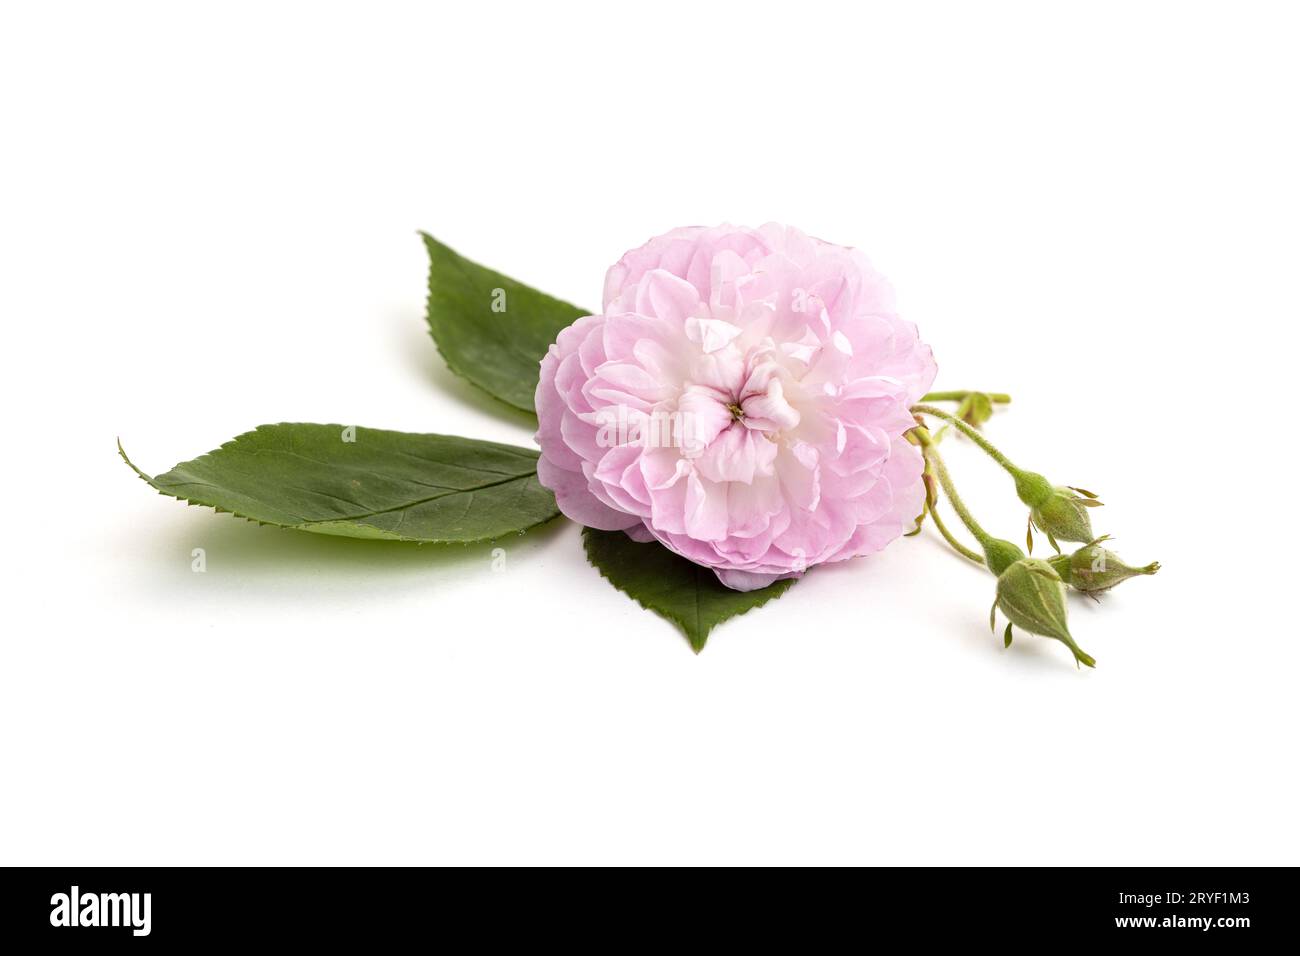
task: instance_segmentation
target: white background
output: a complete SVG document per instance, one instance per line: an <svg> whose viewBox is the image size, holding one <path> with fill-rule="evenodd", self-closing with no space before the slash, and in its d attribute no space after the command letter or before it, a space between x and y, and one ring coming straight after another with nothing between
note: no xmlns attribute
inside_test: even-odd
<svg viewBox="0 0 1300 956"><path fill-rule="evenodd" d="M1294 434L1298 246L1297 25L1287 7L1250 4L922 5L697 3L333 5L12 4L0 16L0 300L4 365L4 629L0 644L0 863L516 863L1297 864ZM1096 521L1126 557L1166 568L1072 612L1073 631L1100 666L1080 673L1060 644L1024 637L1006 652L986 624L993 584L926 533L872 558L814 572L780 601L721 626L698 658L674 629L610 587L584 561L576 527L562 522L508 543L506 570L493 573L489 546L441 551L264 529L154 495L115 456L116 435L144 470L158 473L264 421L337 422L531 443L531 426L450 376L423 326L424 228L469 256L578 304L598 305L604 269L626 249L678 224L776 220L869 252L940 360L939 387L1009 390L1016 401L987 431L1024 465L1104 493ZM991 528L1015 539L1024 517L1003 475L971 448L954 444L951 463ZM194 547L207 549L207 573L190 571Z"/></svg>

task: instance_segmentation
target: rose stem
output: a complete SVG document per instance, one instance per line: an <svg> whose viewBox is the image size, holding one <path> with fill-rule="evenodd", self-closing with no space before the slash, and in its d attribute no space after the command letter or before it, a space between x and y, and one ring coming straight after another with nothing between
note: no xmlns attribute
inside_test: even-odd
<svg viewBox="0 0 1300 956"><path fill-rule="evenodd" d="M939 473L946 492L953 501L960 517L964 511L963 521L969 523L975 522L957 495L950 477L935 445L940 436L931 434L926 426L918 421L918 426L911 433L920 447L928 466ZM927 487L926 511L931 517L946 542L961 555L978 564L984 565L985 561L980 555L957 540L940 517Z"/></svg>
<svg viewBox="0 0 1300 956"><path fill-rule="evenodd" d="M1021 469L1017 468L1014 464L979 432L959 419L938 408L923 404L917 404L910 409L913 413L929 415L942 419L955 427L973 441L986 453L1014 477L1018 477L1021 473Z"/></svg>
<svg viewBox="0 0 1300 956"><path fill-rule="evenodd" d="M940 483L954 510L963 523L980 544L985 547L993 540L974 518L959 495L943 460L935 447L930 443L924 453L930 460L938 476Z"/></svg>
<svg viewBox="0 0 1300 956"><path fill-rule="evenodd" d="M959 554L978 564L983 565L984 561L981 555L966 546L956 539L946 526L933 506L927 506L928 512L934 524L947 543Z"/></svg>
<svg viewBox="0 0 1300 956"><path fill-rule="evenodd" d="M961 401L973 392L968 391L938 391L928 393L921 397L922 402L957 401ZM1011 402L1011 395L1004 393L985 393L994 404L1007 404Z"/></svg>

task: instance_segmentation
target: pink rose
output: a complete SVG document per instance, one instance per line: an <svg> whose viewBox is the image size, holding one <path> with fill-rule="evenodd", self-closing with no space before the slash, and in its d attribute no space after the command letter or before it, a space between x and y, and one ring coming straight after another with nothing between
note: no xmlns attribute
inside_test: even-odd
<svg viewBox="0 0 1300 956"><path fill-rule="evenodd" d="M932 384L937 366L913 326L896 316L891 289L860 252L810 238L794 228L771 224L755 229L731 226L678 228L625 255L606 275L603 314L581 318L562 332L543 360L537 393L539 477L567 516L592 528L625 531L637 540L656 540L694 562L711 567L726 586L750 591L815 565L879 551L908 528L923 508L922 456L900 436L915 424L908 410Z"/></svg>

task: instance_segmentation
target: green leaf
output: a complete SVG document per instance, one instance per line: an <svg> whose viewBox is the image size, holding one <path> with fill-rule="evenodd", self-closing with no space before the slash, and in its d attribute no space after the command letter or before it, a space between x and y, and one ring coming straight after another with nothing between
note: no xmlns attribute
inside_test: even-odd
<svg viewBox="0 0 1300 956"><path fill-rule="evenodd" d="M549 296L469 260L427 234L421 233L430 257L427 308L427 320L436 345L451 370L512 407L533 413L540 362L560 331L589 312Z"/></svg>
<svg viewBox="0 0 1300 956"><path fill-rule="evenodd" d="M729 589L720 583L713 571L682 558L657 542L637 543L621 531L610 532L583 528L584 545L589 562L613 585L635 599L637 603L680 626L697 654L704 648L709 632L725 620L762 605L784 593L794 583L794 579L779 581L759 590L744 592Z"/></svg>
<svg viewBox="0 0 1300 956"><path fill-rule="evenodd" d="M558 515L553 494L537 482L537 452L513 446L437 434L416 434L338 425L284 423L262 426L157 477L149 477L133 465L118 442L119 453L137 474L162 494L269 525L317 533L361 538L440 543L472 543L521 532Z"/></svg>

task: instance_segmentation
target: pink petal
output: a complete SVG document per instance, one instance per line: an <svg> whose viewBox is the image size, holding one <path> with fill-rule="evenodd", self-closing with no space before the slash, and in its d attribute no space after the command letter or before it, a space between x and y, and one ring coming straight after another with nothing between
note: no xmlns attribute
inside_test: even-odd
<svg viewBox="0 0 1300 956"><path fill-rule="evenodd" d="M580 473L570 471L559 467L543 456L538 462L538 479L541 484L555 493L558 507L569 518L584 525L601 530L621 530L640 522L639 518L615 510L600 502L589 490L586 478Z"/></svg>

